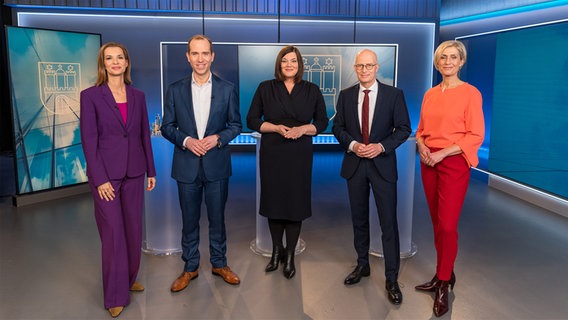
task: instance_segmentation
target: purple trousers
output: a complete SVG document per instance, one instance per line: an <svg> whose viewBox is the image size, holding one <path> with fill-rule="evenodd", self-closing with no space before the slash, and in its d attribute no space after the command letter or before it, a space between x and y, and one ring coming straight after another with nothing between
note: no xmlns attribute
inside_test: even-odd
<svg viewBox="0 0 568 320"><path fill-rule="evenodd" d="M104 308L108 308L128 305L130 301L130 288L136 280L141 260L142 218L144 198L144 175L137 177L110 181L115 191L115 198L108 202L100 197L95 186L89 181L90 188L93 195L95 217L101 241L102 261L102 272L104 299Z"/></svg>

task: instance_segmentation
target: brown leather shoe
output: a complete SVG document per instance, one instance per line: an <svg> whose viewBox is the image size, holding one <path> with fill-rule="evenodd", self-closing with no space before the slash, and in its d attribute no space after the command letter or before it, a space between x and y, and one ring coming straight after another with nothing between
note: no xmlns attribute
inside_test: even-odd
<svg viewBox="0 0 568 320"><path fill-rule="evenodd" d="M108 309L109 312L112 317L115 318L119 316L123 310L124 308L123 306L120 306L116 307L112 307Z"/></svg>
<svg viewBox="0 0 568 320"><path fill-rule="evenodd" d="M138 282L136 280L132 286L131 285L130 291L135 292L141 292L145 290L144 286Z"/></svg>
<svg viewBox="0 0 568 320"><path fill-rule="evenodd" d="M213 268L212 270L212 274L218 276L223 277L224 281L232 285L236 285L240 284L240 280L238 276L232 271L231 270L229 266L224 266L226 267L218 268Z"/></svg>
<svg viewBox="0 0 568 320"><path fill-rule="evenodd" d="M198 274L197 270L193 272L183 272L173 283L171 287L171 291L174 292L178 292L186 288L191 280L197 278Z"/></svg>

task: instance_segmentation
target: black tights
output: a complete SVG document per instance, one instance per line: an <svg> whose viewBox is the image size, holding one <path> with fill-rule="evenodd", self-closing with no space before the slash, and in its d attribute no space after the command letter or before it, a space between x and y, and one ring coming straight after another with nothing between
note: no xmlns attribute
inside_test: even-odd
<svg viewBox="0 0 568 320"><path fill-rule="evenodd" d="M279 219L270 219L269 217L268 222L269 228L271 235L273 246L283 248L283 236L286 231L286 237L287 249L293 251L295 250L300 234L302 222L300 221L294 221Z"/></svg>

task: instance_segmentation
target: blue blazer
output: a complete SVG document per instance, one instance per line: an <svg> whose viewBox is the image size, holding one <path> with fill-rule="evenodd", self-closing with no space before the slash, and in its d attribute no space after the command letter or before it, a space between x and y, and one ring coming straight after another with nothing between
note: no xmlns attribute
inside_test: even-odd
<svg viewBox="0 0 568 320"><path fill-rule="evenodd" d="M228 143L240 134L242 127L238 96L235 85L212 74L212 91L210 113L206 129L205 136L216 134L220 136L220 147L211 149L201 158L197 156L183 146L184 139L189 136L193 138L198 137L193 105L191 85L192 79L191 75L171 84L168 89L163 109L164 114L162 121L161 132L164 137L175 145L172 166L172 178L180 182L191 183L196 179L200 163L202 161L204 172L207 180L212 181L227 178L232 174L230 151Z"/></svg>
<svg viewBox="0 0 568 320"><path fill-rule="evenodd" d="M371 130L369 136L370 143L381 143L385 149L385 152L374 158L373 161L381 176L387 181L396 182L398 177L397 172L395 149L409 137L411 129L407 107L402 90L383 84L378 81L378 92ZM336 113L332 128L334 135L345 150L341 171L342 178L349 179L355 172L361 159L348 149L352 141L362 142L362 137L358 112L359 83L340 92L336 108Z"/></svg>
<svg viewBox="0 0 568 320"><path fill-rule="evenodd" d="M87 176L96 187L111 180L121 179L125 177L135 177L145 174L149 177L156 177L153 155L150 138L150 125L148 118L145 96L143 92L126 84L127 104L127 120L125 124L110 89L106 83L100 86L93 86L82 91L80 95L80 128L82 145L87 165Z"/></svg>

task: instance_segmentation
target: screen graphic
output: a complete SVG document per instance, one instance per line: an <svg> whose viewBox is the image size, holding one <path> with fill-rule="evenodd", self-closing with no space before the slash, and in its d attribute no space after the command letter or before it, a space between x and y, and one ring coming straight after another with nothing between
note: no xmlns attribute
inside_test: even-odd
<svg viewBox="0 0 568 320"><path fill-rule="evenodd" d="M16 193L22 194L80 183L87 181L85 160L83 155L80 138L79 123L80 114L79 97L80 91L94 84L97 74L97 56L101 41L100 35L6 26L14 135L17 184Z"/></svg>

